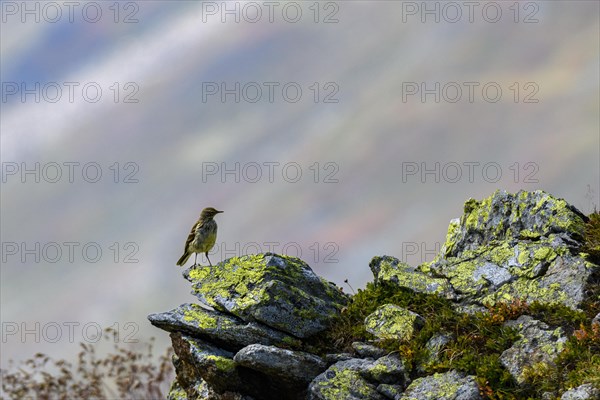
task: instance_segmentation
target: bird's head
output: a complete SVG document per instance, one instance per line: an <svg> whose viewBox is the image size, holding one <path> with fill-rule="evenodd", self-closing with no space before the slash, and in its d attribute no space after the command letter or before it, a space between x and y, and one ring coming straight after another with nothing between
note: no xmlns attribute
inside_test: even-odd
<svg viewBox="0 0 600 400"><path fill-rule="evenodd" d="M206 219L213 218L216 214L221 213L223 213L223 211L216 210L216 209L212 207L207 207L209 208L204 208L201 214L201 219Z"/></svg>

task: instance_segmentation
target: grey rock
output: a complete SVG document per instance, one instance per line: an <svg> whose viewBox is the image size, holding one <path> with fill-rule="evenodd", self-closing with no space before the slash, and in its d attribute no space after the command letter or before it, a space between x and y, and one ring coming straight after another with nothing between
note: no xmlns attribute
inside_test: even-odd
<svg viewBox="0 0 600 400"><path fill-rule="evenodd" d="M315 377L326 369L326 365L322 359L315 355L309 353L287 350L272 346L266 346L258 344L253 344L242 349L234 356L234 360L238 365L258 371L278 380L288 382L289 386L304 390L306 387Z"/></svg>
<svg viewBox="0 0 600 400"><path fill-rule="evenodd" d="M556 393L552 392L543 392L541 396L541 400L555 400L558 398Z"/></svg>
<svg viewBox="0 0 600 400"><path fill-rule="evenodd" d="M456 295L446 278L433 277L414 268L405 263L399 261L397 258L389 256L377 256L372 259L369 266L373 273L376 284L389 283L417 292L429 294L435 294L450 299L455 299Z"/></svg>
<svg viewBox="0 0 600 400"><path fill-rule="evenodd" d="M353 354L349 353L331 353L325 355L325 361L329 364L334 364L340 361L345 361L356 357Z"/></svg>
<svg viewBox="0 0 600 400"><path fill-rule="evenodd" d="M586 297L586 291L594 272L597 267L580 257L566 253L561 256L558 256L551 261L544 275L534 279L522 276L511 283L503 286L497 291L481 301L485 303L492 304L502 301L507 298L519 298L529 302L536 301L547 305L561 304L576 310ZM566 252L564 248L557 251Z"/></svg>
<svg viewBox="0 0 600 400"><path fill-rule="evenodd" d="M331 366L324 372L315 378L310 384L308 394L308 399L315 400L386 400L377 390L376 385L372 384L362 377L361 372L363 373L373 365L373 360L353 359L341 361Z"/></svg>
<svg viewBox="0 0 600 400"><path fill-rule="evenodd" d="M367 343L361 342L353 342L352 347L358 355L362 358L370 358L377 359L383 356L389 352L376 346Z"/></svg>
<svg viewBox="0 0 600 400"><path fill-rule="evenodd" d="M559 303L576 310L581 304L596 267L578 254L583 238L583 228L587 217L563 200L551 196L543 191L527 192L523 191L513 194L498 190L495 194L481 201L470 199L465 204L463 216L458 220L451 221L445 243L437 257L430 263L422 264L417 270L447 282L451 291L456 292L456 300L463 304L477 304L487 306L516 299L550 305Z"/></svg>
<svg viewBox="0 0 600 400"><path fill-rule="evenodd" d="M400 398L408 400L478 400L482 398L479 392L479 388L473 376L465 376L465 374L453 370L446 373L437 373L433 375L414 380L408 387Z"/></svg>
<svg viewBox="0 0 600 400"><path fill-rule="evenodd" d="M555 357L563 350L566 340L562 328L550 329L547 324L536 320L529 316L524 315L515 320L507 321L504 326L517 328L521 338L514 343L511 347L503 352L500 358L500 362L511 374L520 385L525 381L523 374L525 368L534 364L543 362L553 366Z"/></svg>
<svg viewBox="0 0 600 400"><path fill-rule="evenodd" d="M600 313L599 313L592 319L591 324L600 324Z"/></svg>
<svg viewBox="0 0 600 400"><path fill-rule="evenodd" d="M165 313L150 314L148 318L153 325L170 332L186 332L195 337L206 340L230 351L237 351L246 346L253 344L299 346L301 342L295 337L256 322L246 322L234 316L216 311L206 309L196 304L185 304Z"/></svg>
<svg viewBox="0 0 600 400"><path fill-rule="evenodd" d="M386 397L387 399L398 400L400 399L402 394L404 390L404 387L399 385L381 384L377 386L377 391Z"/></svg>
<svg viewBox="0 0 600 400"><path fill-rule="evenodd" d="M566 237L576 243L580 242L583 236L583 223L588 219L580 211L568 204L565 200L556 198L541 190L531 192L523 191L513 194L498 190L490 197L481 201L471 199L465 203L464 214L461 218L456 229L449 233L450 237L445 244L452 243L444 249L446 257L458 257L466 251L473 250L498 240L536 240L542 237L547 237L551 234L564 233Z"/></svg>
<svg viewBox="0 0 600 400"><path fill-rule="evenodd" d="M212 390L210 386L204 381L200 379L193 389L190 397L188 394L179 384L176 378L172 384L166 400L194 400L198 399L209 400L255 400L250 396L235 392L228 392L218 393Z"/></svg>
<svg viewBox="0 0 600 400"><path fill-rule="evenodd" d="M600 399L600 389L596 388L591 384L584 384L572 389L567 391L561 396L561 400L596 400Z"/></svg>
<svg viewBox="0 0 600 400"><path fill-rule="evenodd" d="M484 262L483 265L478 266L473 272L472 279L476 282L483 279L489 282L494 289L504 284L509 282L513 279L513 275L509 271L507 268L500 266L490 262Z"/></svg>
<svg viewBox="0 0 600 400"><path fill-rule="evenodd" d="M306 338L326 329L347 302L348 297L336 286L317 276L305 262L297 258L269 253L230 258L212 268L202 267L193 267L184 272L184 276L192 283L193 293L202 302L220 311L232 314L246 321L257 321L300 338Z"/></svg>
<svg viewBox="0 0 600 400"><path fill-rule="evenodd" d="M242 388L242 381L239 375L233 360L233 353L225 351L199 339L177 333L172 333L171 337L174 351L178 358L175 364L178 382L183 390L193 393L203 386L202 382L206 382L212 390L218 393L222 393L228 391L237 391Z"/></svg>
<svg viewBox="0 0 600 400"><path fill-rule="evenodd" d="M170 387L169 392L167 396L167 400L187 400L188 398L187 394L184 389L180 386L180 385L176 378L172 383Z"/></svg>
<svg viewBox="0 0 600 400"><path fill-rule="evenodd" d="M373 382L398 385L402 387L406 387L410 381L408 369L404 363L397 354L391 354L375 360L372 364L366 365L364 369L360 371L361 376L362 376L369 381Z"/></svg>

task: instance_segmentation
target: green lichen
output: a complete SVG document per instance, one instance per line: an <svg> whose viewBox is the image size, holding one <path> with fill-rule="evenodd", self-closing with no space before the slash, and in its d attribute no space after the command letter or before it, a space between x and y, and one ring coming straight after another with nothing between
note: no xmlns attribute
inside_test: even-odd
<svg viewBox="0 0 600 400"><path fill-rule="evenodd" d="M525 230L521 230L519 234L519 238L525 240L538 240L541 236L540 232L535 232L530 230L524 229Z"/></svg>
<svg viewBox="0 0 600 400"><path fill-rule="evenodd" d="M175 378L171 384L168 395L167 400L188 400L188 397L185 391L179 384L177 380Z"/></svg>
<svg viewBox="0 0 600 400"><path fill-rule="evenodd" d="M209 355L204 355L204 359L208 361L216 367L219 372L226 373L232 372L236 368L236 364L234 360L226 357L215 355Z"/></svg>
<svg viewBox="0 0 600 400"><path fill-rule="evenodd" d="M197 305L193 304L191 307L185 310L183 318L186 322L190 322L203 329L213 329L217 328L218 324L218 319L214 316L209 314L201 307Z"/></svg>
<svg viewBox="0 0 600 400"><path fill-rule="evenodd" d="M502 242L498 245L495 244L484 246L484 250L483 254L493 263L497 265L506 265L510 259L514 257L515 252L514 248L507 242Z"/></svg>
<svg viewBox="0 0 600 400"><path fill-rule="evenodd" d="M377 393L372 385L367 384L362 378L358 372L350 369L337 369L335 366L330 369L335 373L334 377L326 381L322 381L318 383L319 391L323 398L330 400L335 400L347 398L351 395L358 396L361 398L369 398Z"/></svg>
<svg viewBox="0 0 600 400"><path fill-rule="evenodd" d="M451 381L446 374L436 373L429 377L425 378L419 378L412 382L410 386L407 388L407 392L410 392L411 388L421 385L426 379L430 382L428 386L432 386L433 390L429 394L440 400L446 400L455 399L462 384L461 382ZM406 400L420 400L422 396L413 397L405 393L402 398Z"/></svg>
<svg viewBox="0 0 600 400"><path fill-rule="evenodd" d="M572 300L567 295L560 286L550 285L547 287L542 287L539 281L525 278L520 278L510 283L504 285L496 292L482 298L481 303L487 306L491 306L497 302L509 300L522 299L528 302L532 302L536 301L548 305L554 305L571 304Z"/></svg>
<svg viewBox="0 0 600 400"><path fill-rule="evenodd" d="M410 266L395 259L389 258L374 258L373 262L377 262L380 268L377 278L379 282L393 282L399 286L410 288L415 291L426 293L436 294L449 298L453 297L452 291L448 284L447 280L440 278L434 278L424 273L423 270L424 266L422 266L415 271L411 270Z"/></svg>
<svg viewBox="0 0 600 400"><path fill-rule="evenodd" d="M387 304L380 307L373 313L367 316L364 323L367 331L382 339L394 339L402 341L406 341L412 338L422 319L419 315L401 307L390 304Z"/></svg>
<svg viewBox="0 0 600 400"><path fill-rule="evenodd" d="M230 258L213 268L192 268L189 273L189 279L193 284L194 293L209 305L220 311L229 312L243 318L250 317L294 334L301 335L307 330L317 329L339 310L346 301L345 295L333 285L313 275L309 275L306 264L298 258L267 253ZM287 317L275 318L269 304L278 304ZM272 262L268 262L268 257L273 257Z"/></svg>

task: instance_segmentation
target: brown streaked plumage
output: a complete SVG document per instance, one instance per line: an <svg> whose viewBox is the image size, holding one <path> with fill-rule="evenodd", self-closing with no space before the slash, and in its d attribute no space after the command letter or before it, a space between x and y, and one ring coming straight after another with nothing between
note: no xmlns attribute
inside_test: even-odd
<svg viewBox="0 0 600 400"><path fill-rule="evenodd" d="M209 262L210 266L213 266L208 256L208 252L211 250L215 243L217 235L217 225L213 218L216 214L224 212L211 207L209 207L202 210L199 220L193 226L185 244L184 253L177 262L177 265L182 266L186 263L192 253L195 253L195 266L197 263L197 253L204 253Z"/></svg>

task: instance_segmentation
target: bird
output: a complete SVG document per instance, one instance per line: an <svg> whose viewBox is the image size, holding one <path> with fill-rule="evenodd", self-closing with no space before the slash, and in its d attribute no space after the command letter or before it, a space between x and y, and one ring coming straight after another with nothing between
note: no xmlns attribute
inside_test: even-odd
<svg viewBox="0 0 600 400"><path fill-rule="evenodd" d="M197 265L197 253L205 253L211 267L213 266L208 256L208 252L212 249L215 243L217 235L217 225L213 218L219 213L223 213L223 211L219 211L212 207L208 207L203 209L198 220L193 226L188 236L185 244L184 253L180 258L177 263L178 266L183 266L188 260L192 253L195 253L195 261L194 266Z"/></svg>

